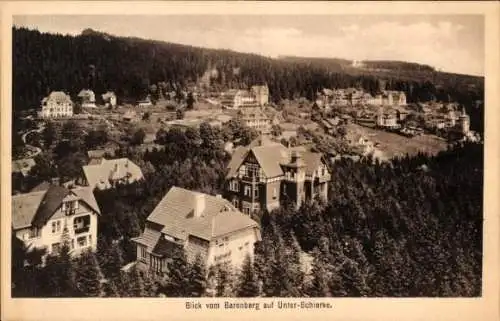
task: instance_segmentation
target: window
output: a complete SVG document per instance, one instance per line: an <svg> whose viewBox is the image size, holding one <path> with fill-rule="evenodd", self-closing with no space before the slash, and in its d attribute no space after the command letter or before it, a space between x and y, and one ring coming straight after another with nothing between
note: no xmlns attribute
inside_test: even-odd
<svg viewBox="0 0 500 321"><path fill-rule="evenodd" d="M36 238L41 236L41 230L39 228L35 227L33 227L30 232L30 237L32 238Z"/></svg>
<svg viewBox="0 0 500 321"><path fill-rule="evenodd" d="M79 247L83 247L87 246L87 238L86 236L82 236L77 238L77 242Z"/></svg>
<svg viewBox="0 0 500 321"><path fill-rule="evenodd" d="M71 249L74 249L75 245L74 240L73 238L71 241Z"/></svg>
<svg viewBox="0 0 500 321"><path fill-rule="evenodd" d="M140 258L142 261L146 261L147 257L147 254L146 247L142 246L140 246Z"/></svg>
<svg viewBox="0 0 500 321"><path fill-rule="evenodd" d="M243 209L243 213L248 214L250 214L250 209L248 207L244 207Z"/></svg>
<svg viewBox="0 0 500 321"><path fill-rule="evenodd" d="M230 190L233 191L238 192L239 190L239 182L235 180L230 182Z"/></svg>
<svg viewBox="0 0 500 321"><path fill-rule="evenodd" d="M275 199L277 198L277 189L275 188L273 188L273 197L272 195L273 199Z"/></svg>
<svg viewBox="0 0 500 321"><path fill-rule="evenodd" d="M52 222L52 233L57 233L61 232L61 221L59 220Z"/></svg>
<svg viewBox="0 0 500 321"><path fill-rule="evenodd" d="M246 176L250 177L254 177L257 179L259 179L259 175L260 171L259 165L255 164L247 164L246 167Z"/></svg>
<svg viewBox="0 0 500 321"><path fill-rule="evenodd" d="M152 270L155 272L161 272L161 259L155 256L151 256L151 261L150 265Z"/></svg>
<svg viewBox="0 0 500 321"><path fill-rule="evenodd" d="M251 194L251 187L249 186L245 186L244 189L244 195L246 196L250 196Z"/></svg>
<svg viewBox="0 0 500 321"><path fill-rule="evenodd" d="M237 200L236 198L232 200L232 204L237 208L238 208L238 198Z"/></svg>
<svg viewBox="0 0 500 321"><path fill-rule="evenodd" d="M254 191L254 197L258 197L259 196L259 192L258 188L255 188Z"/></svg>
<svg viewBox="0 0 500 321"><path fill-rule="evenodd" d="M92 235L89 234L88 237L88 241L90 246L92 243Z"/></svg>

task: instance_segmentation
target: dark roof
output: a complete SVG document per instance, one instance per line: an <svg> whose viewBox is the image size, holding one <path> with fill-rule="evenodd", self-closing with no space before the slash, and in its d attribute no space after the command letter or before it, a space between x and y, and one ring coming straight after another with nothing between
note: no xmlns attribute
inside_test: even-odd
<svg viewBox="0 0 500 321"><path fill-rule="evenodd" d="M39 206L37 211L33 219L32 224L35 226L43 226L50 218L61 204L64 197L69 194L69 190L61 186L52 185L47 191Z"/></svg>
<svg viewBox="0 0 500 321"><path fill-rule="evenodd" d="M254 141L247 147L240 147L236 149L228 166L229 171L225 178L233 177L237 172L239 168L249 154L253 154L266 176L270 178L279 176L284 174L282 167L282 165L286 165L290 162L292 149L288 149L280 143L268 142L260 146ZM318 167L322 160L322 154L305 151L299 151L305 164L307 174L311 174Z"/></svg>
<svg viewBox="0 0 500 321"><path fill-rule="evenodd" d="M45 181L35 186L32 190L31 188L30 193L34 192L47 191L50 187L52 184L46 181Z"/></svg>
<svg viewBox="0 0 500 321"><path fill-rule="evenodd" d="M12 196L12 227L15 229L27 228L33 226L43 226L52 216L60 206L63 200L67 196L77 197L99 215L100 211L91 188L80 187L70 190L60 186L50 185L49 189Z"/></svg>
<svg viewBox="0 0 500 321"><path fill-rule="evenodd" d="M158 255L163 256L173 253L177 250L182 249L182 244L177 243L166 240L164 238L160 238L154 247L151 252Z"/></svg>

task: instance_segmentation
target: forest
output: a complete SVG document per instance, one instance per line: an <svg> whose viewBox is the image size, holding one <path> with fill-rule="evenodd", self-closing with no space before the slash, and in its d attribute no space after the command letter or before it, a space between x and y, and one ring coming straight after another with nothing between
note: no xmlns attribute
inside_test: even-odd
<svg viewBox="0 0 500 321"><path fill-rule="evenodd" d="M430 67L412 63L392 62L367 62L370 67L390 69L394 72L379 73L369 70L365 71L354 68L345 68L346 59L285 57L274 59L252 54L223 50L210 49L143 39L116 37L91 30L87 30L78 36L42 33L24 28L13 28L13 113L38 107L42 98L55 89L67 91L74 99L82 88L91 88L96 92L98 101L101 94L108 90L114 90L121 101L137 101L149 93L152 85L167 89L186 88L187 84L196 82L209 67L218 69L218 75L213 81L218 88L247 88L252 85L268 83L271 99L276 103L283 99L305 97L310 100L323 88L336 88L359 87L373 93L379 90L379 79L385 80L387 89L406 91L409 103L433 100L444 101L454 101L464 105L470 115L473 129L481 131L482 108L478 109L475 102L484 100L484 78L433 71Z"/></svg>
<svg viewBox="0 0 500 321"><path fill-rule="evenodd" d="M483 171L483 144L469 143L455 146L435 156L420 155L394 159L390 162L380 163L368 157L357 163L347 158L329 165L332 175L327 202L315 201L306 203L296 210L287 205L271 213L263 212L253 217L261 223L262 239L256 246L254 262L247 260L241 271L235 273L223 266L215 268L203 266L201 260L188 263L183 252L175 253L167 274L161 277L140 273L134 269L129 273L119 272L122 266L136 259L135 248L129 240L141 233L147 217L169 188L174 185L213 194L222 192L228 155L223 149L223 132L205 124L200 129L187 132L175 130L162 131L157 138L168 152L158 150L140 155L128 149L121 152L148 168L145 181L104 191L94 191L102 213L99 223L98 253L88 253L77 259L71 259L67 254L49 259L45 268L38 263L38 255L18 246L13 250L13 296L101 296L127 297L142 296L204 296L217 279L211 295L248 297L253 296L278 297L304 296L317 297L472 297L481 295L483 206L482 201ZM313 257L311 274L301 270L301 257L305 252ZM21 266L24 260L36 263L26 267Z"/></svg>

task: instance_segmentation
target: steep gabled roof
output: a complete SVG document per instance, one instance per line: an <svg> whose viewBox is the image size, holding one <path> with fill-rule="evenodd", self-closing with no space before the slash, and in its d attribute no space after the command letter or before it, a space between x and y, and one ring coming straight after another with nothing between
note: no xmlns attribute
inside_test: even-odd
<svg viewBox="0 0 500 321"><path fill-rule="evenodd" d="M235 175L239 167L243 162L245 158L249 151L249 149L245 147L241 146L238 146L234 151L232 155L232 157L228 165L228 169L227 178L231 177Z"/></svg>
<svg viewBox="0 0 500 321"><path fill-rule="evenodd" d="M274 145L270 145L254 147L251 151L257 160L262 169L264 173L267 177L274 177L278 176L283 175L283 171L280 164L286 163L288 156L287 148L280 144L276 144Z"/></svg>
<svg viewBox="0 0 500 321"><path fill-rule="evenodd" d="M78 187L70 190L58 185L52 185L46 190L12 196L12 225L14 229L26 228L31 226L35 226L39 227L44 225L48 221L61 205L64 198L69 195L74 195L89 206L93 210L100 215L100 211L94 196L90 188Z"/></svg>
<svg viewBox="0 0 500 321"><path fill-rule="evenodd" d="M46 192L38 208L32 221L32 225L37 226L43 226L50 218L58 208L61 204L65 196L69 194L69 190L61 186L52 185Z"/></svg>
<svg viewBox="0 0 500 321"><path fill-rule="evenodd" d="M302 152L302 157L306 166L305 171L306 169L306 175L312 175L313 173L318 167L322 162L322 153L305 152L303 154Z"/></svg>
<svg viewBox="0 0 500 321"><path fill-rule="evenodd" d="M288 149L280 143L273 142L261 137L252 142L248 147L240 147L236 149L228 166L229 171L225 178L233 177L236 174L238 169L249 155L253 155L262 169L265 175L269 178L279 176L284 174L281 165L285 165L290 162L292 150L299 150L296 148ZM306 166L306 173L311 174L318 167L322 160L322 154L301 150L299 151Z"/></svg>
<svg viewBox="0 0 500 321"><path fill-rule="evenodd" d="M12 226L14 230L30 227L34 216L36 212L44 197L46 191L39 191L25 194L21 194L12 196Z"/></svg>
<svg viewBox="0 0 500 321"><path fill-rule="evenodd" d="M173 186L156 207L147 219L148 222L156 223L161 226L161 232L170 236L181 240L185 240L191 235L210 241L212 238L238 230L253 226L258 227L257 223L237 210L230 202L222 198L206 194L200 193ZM193 216L197 198L203 197L204 206L200 216Z"/></svg>

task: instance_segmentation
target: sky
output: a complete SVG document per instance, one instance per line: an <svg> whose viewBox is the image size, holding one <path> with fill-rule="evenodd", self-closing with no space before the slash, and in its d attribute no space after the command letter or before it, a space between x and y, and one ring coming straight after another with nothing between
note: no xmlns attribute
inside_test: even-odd
<svg viewBox="0 0 500 321"><path fill-rule="evenodd" d="M44 32L77 35L84 29L89 28L119 36L130 36L212 48L230 49L235 51L256 53L271 57L282 55L314 57L328 57L355 60L396 60L427 64L443 71L484 76L484 21L481 15L161 15L155 16L111 15L26 15L14 17L14 25L26 27Z"/></svg>

